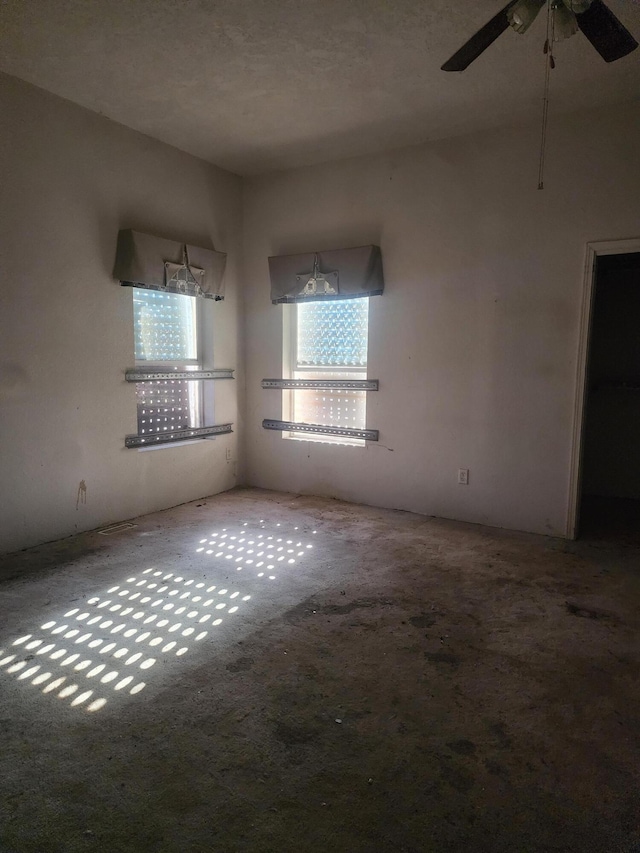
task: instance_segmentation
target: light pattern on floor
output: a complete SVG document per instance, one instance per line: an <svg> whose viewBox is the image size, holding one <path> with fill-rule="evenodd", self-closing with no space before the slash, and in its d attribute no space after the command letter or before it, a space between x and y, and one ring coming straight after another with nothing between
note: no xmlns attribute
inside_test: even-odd
<svg viewBox="0 0 640 853"><path fill-rule="evenodd" d="M64 616L44 621L37 632L24 634L0 650L0 670L51 695L91 712L97 712L107 704L110 689L121 694L137 695L147 687L144 679L159 662L159 655L181 657L188 652L191 644L201 643L227 616L235 614L253 597L232 588L152 568L147 568L64 612ZM222 570L227 571L232 560L237 570L251 569L257 578L276 579L276 567L293 567L313 546L302 542L297 535L284 536L250 533L242 529L231 531L224 528L199 541L197 551L209 560L212 556ZM266 530L261 519L260 530Z"/></svg>
<svg viewBox="0 0 640 853"><path fill-rule="evenodd" d="M276 575L272 573L280 568L295 565L313 545L308 543L303 543L298 535L292 535L290 539L284 535L252 534L242 530L235 535L224 527L220 533L213 532L210 537L201 539L196 552L230 561L235 564L237 572L249 567L250 571L260 570L255 573L258 578L266 577L270 580L276 580ZM265 529L263 520L260 520L261 529ZM300 529L295 526L294 534ZM244 522L243 527L248 526L248 522ZM317 534L314 529L312 535ZM280 527L279 522L275 527Z"/></svg>

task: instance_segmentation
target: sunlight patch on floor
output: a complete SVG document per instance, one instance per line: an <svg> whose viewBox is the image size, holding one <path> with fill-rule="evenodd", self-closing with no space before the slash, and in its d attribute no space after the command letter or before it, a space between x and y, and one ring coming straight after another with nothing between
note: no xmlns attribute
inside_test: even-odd
<svg viewBox="0 0 640 853"><path fill-rule="evenodd" d="M156 668L169 660L168 656L182 657L190 651L190 644L200 643L209 636L209 630L222 624L225 618L236 614L253 597L225 584L212 583L217 573L229 572L228 560L232 560L236 571L273 581L277 579L276 570L291 569L314 547L299 536L297 527L289 538L277 531L272 536L261 519L259 532L250 533L248 521L236 530L223 528L200 540L195 550L204 557L207 577L203 580L151 567L134 574L92 595L80 605L65 609L63 615L44 619L38 628L4 644L0 652L0 671L38 688L43 695L54 694L59 700L68 700L69 706L93 713L105 707L112 689L116 694L135 696L148 686L139 676L152 677Z"/></svg>

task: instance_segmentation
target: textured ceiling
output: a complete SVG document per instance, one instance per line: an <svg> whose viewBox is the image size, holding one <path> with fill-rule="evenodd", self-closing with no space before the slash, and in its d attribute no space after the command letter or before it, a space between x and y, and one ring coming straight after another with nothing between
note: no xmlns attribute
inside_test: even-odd
<svg viewBox="0 0 640 853"><path fill-rule="evenodd" d="M509 30L466 72L446 75L438 67L507 0L187 0L2 0L0 7L0 69L239 174L251 174L388 149L539 117L543 67L544 15L524 37ZM557 69L552 74L552 112L640 99L640 50L611 66L603 62L582 35L556 46ZM635 0L609 0L609 6L640 39L640 4Z"/></svg>

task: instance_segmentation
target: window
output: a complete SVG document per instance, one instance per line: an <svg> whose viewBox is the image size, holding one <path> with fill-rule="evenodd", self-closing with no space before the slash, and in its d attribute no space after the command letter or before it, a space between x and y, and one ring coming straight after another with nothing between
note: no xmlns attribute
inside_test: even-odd
<svg viewBox="0 0 640 853"><path fill-rule="evenodd" d="M285 342L285 370L292 379L334 380L367 378L368 318L369 298L300 302L290 306L289 354ZM366 391L309 389L296 389L283 399L285 408L289 408L289 420L300 423L309 423L362 429L366 428ZM290 432L284 437L335 443L365 445L362 439L321 435L311 438L308 433Z"/></svg>
<svg viewBox="0 0 640 853"><path fill-rule="evenodd" d="M137 288L133 288L135 351L136 366L167 372L199 369L201 365L201 351L199 329L200 300L186 295ZM163 379L136 383L138 436L165 434L181 430L202 427L204 407L202 381Z"/></svg>

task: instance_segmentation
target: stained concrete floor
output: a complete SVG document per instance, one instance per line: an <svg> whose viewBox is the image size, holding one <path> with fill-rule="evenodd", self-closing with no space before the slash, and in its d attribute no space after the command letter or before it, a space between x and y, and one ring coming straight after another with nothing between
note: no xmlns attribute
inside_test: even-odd
<svg viewBox="0 0 640 853"><path fill-rule="evenodd" d="M178 853L303 851L341 853L480 851L612 851L636 849L640 826L639 546L596 539L572 543L320 499L253 490L239 490L134 520L136 526L108 536L90 533L0 559L0 728L0 850L4 853L66 853L144 851Z"/></svg>

